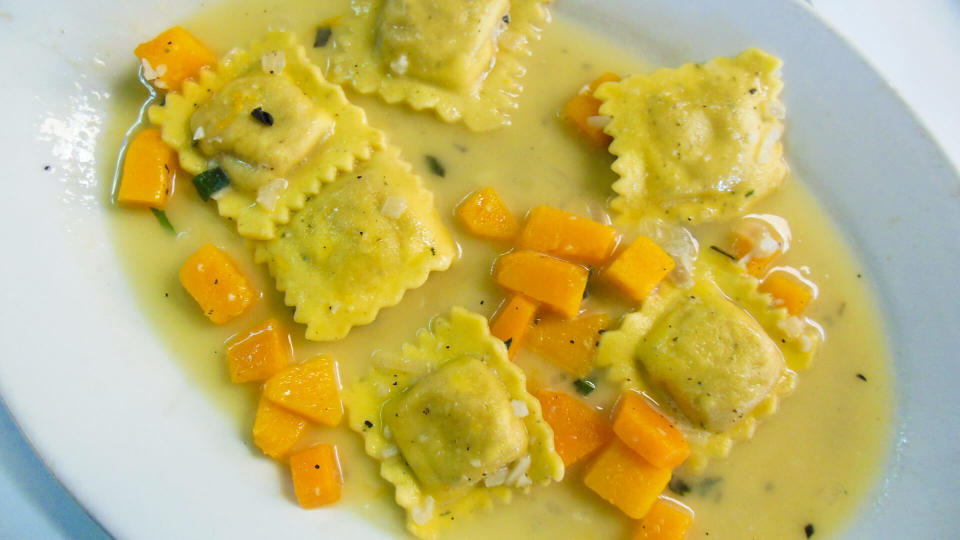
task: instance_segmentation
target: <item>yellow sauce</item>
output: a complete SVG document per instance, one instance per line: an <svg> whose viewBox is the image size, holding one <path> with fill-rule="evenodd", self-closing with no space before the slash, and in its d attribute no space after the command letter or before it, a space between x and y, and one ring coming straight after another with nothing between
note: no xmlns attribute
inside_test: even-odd
<svg viewBox="0 0 960 540"><path fill-rule="evenodd" d="M624 51L562 17L554 17L529 61L526 88L511 128L475 135L461 125L444 124L427 112L419 113L350 92L347 97L367 111L370 123L386 132L435 193L437 206L464 253L449 271L432 275L424 287L408 292L400 305L383 310L373 324L353 329L346 340L327 344L307 343L264 268L256 266L233 224L217 216L214 205L201 203L191 184L180 179L166 213L179 235L167 233L147 210L117 209L111 213L115 244L145 311L175 361L236 429L237 441L259 454L250 437L258 390L252 385L230 385L223 350L224 340L274 315L292 330L298 362L322 353L337 359L345 386L365 372L373 349L395 350L433 317L457 305L491 316L503 297L490 276L491 263L506 247L470 238L452 219L456 202L476 188L491 184L518 215L535 205L546 204L585 215L605 208L614 177L609 154L590 148L557 117L560 107L584 84L606 70L626 74L648 71L640 51ZM736 445L728 459L712 462L701 476L679 473L693 490L678 499L695 510L697 516L688 538L802 538L805 524L815 524L817 538L837 534L865 500L887 453L892 405L889 360L874 303L847 246L802 183L795 177L754 210L786 217L793 229L793 244L781 263L809 269L809 279L819 284L820 295L807 314L824 325L827 337L813 367L801 373L797 390L783 401L779 412L761 423L753 440ZM524 538L621 538L634 526L621 512L581 486L582 464L568 469L563 483L539 488L451 529L452 538ZM205 9L184 25L218 54L261 36L269 26L297 31L309 47L317 24L346 10L345 0L318 2L245 0ZM264 295L246 315L223 327L210 324L176 280L178 267L192 252L209 241L228 250ZM360 437L344 428L316 428L300 443L334 442L339 449L346 480L340 507L380 524L386 534L404 535L403 514L393 502L392 487L378 477L377 464L364 454ZM137 83L132 60L129 77L116 83L112 123L100 145L103 179L112 177L112 163L146 93ZM569 382L532 353L521 350L518 361L532 380L573 392ZM694 230L702 245L727 245L728 225L703 225ZM589 400L599 407L608 407L615 392L604 382ZM437 156L447 171L443 178L432 174L424 156ZM292 486L278 483L276 496L291 498ZM311 50L312 59L325 67L321 53Z"/></svg>

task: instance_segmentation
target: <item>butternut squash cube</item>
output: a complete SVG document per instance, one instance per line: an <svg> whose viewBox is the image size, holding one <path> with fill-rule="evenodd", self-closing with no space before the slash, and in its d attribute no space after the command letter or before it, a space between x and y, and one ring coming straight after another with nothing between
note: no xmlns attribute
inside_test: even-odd
<svg viewBox="0 0 960 540"><path fill-rule="evenodd" d="M515 251L502 256L497 261L494 272L494 277L501 286L513 292L522 294L541 303L549 309L567 318L574 317L578 312L588 278L588 271L584 267L532 251Z"/></svg>
<svg viewBox="0 0 960 540"><path fill-rule="evenodd" d="M456 207L456 214L464 228L473 235L481 238L493 240L508 240L516 236L519 226L512 214L492 187L486 187L471 194Z"/></svg>
<svg viewBox="0 0 960 540"><path fill-rule="evenodd" d="M776 270L767 275L758 287L759 292L768 293L773 297L774 305L785 307L790 314L796 316L802 314L806 307L814 298L815 290L812 284L806 283L797 276L793 276L789 272Z"/></svg>
<svg viewBox="0 0 960 540"><path fill-rule="evenodd" d="M182 285L197 302L207 317L216 324L223 324L245 312L258 294L230 256L215 246L207 244L190 256L180 269L179 276Z"/></svg>
<svg viewBox="0 0 960 540"><path fill-rule="evenodd" d="M592 371L602 333L609 324L609 318L604 312L566 320L555 316L543 316L531 329L528 338L529 347L542 355L552 363L580 379Z"/></svg>
<svg viewBox="0 0 960 540"><path fill-rule="evenodd" d="M290 457L290 465L296 497L303 508L313 508L337 502L341 498L342 474L336 448L328 444L320 444L307 450L295 454Z"/></svg>
<svg viewBox="0 0 960 540"><path fill-rule="evenodd" d="M571 466L609 442L614 434L604 416L578 399L566 393L546 390L538 390L533 393L540 402L544 419L553 428L555 448L567 467Z"/></svg>
<svg viewBox="0 0 960 540"><path fill-rule="evenodd" d="M635 452L654 465L661 468L672 469L683 463L690 454L690 448L683 435L671 421L654 408L652 404L639 394L631 391L625 391L620 399L613 419L613 430L622 441Z"/></svg>
<svg viewBox="0 0 960 540"><path fill-rule="evenodd" d="M639 236L629 247L619 254L603 274L604 278L632 300L639 302L644 300L673 269L675 265L673 259L648 237Z"/></svg>
<svg viewBox="0 0 960 540"><path fill-rule="evenodd" d="M541 206L531 209L524 226L516 245L522 249L529 249L574 262L590 265L598 265L606 261L616 247L619 236L614 228L577 215L547 206Z"/></svg>
<svg viewBox="0 0 960 540"><path fill-rule="evenodd" d="M502 340L507 346L509 358L513 358L532 323L538 307L537 303L517 293L504 303L493 318L490 324L490 331L492 335Z"/></svg>
<svg viewBox="0 0 960 540"><path fill-rule="evenodd" d="M235 336L228 342L226 347L231 381L237 383L265 380L289 366L291 355L291 347L289 335L279 322L271 318L262 324L246 333Z"/></svg>
<svg viewBox="0 0 960 540"><path fill-rule="evenodd" d="M161 139L161 129L151 128L139 132L130 143L124 157L120 185L117 195L117 201L121 204L162 209L166 207L173 187L173 183L178 169L178 160L176 152Z"/></svg>
<svg viewBox="0 0 960 540"><path fill-rule="evenodd" d="M217 60L213 53L182 27L174 26L150 41L142 43L135 48L134 54L149 65L151 73L147 74L154 86L159 89L174 91L178 91L185 80L196 76L202 68L215 65Z"/></svg>
<svg viewBox="0 0 960 540"><path fill-rule="evenodd" d="M654 504L636 529L633 540L683 540L693 520L693 515L692 511L676 502L668 499L660 498Z"/></svg>
<svg viewBox="0 0 960 540"><path fill-rule="evenodd" d="M280 407L261 397L253 426L253 436L255 444L267 455L276 459L282 458L301 438L307 423L305 419Z"/></svg>
<svg viewBox="0 0 960 540"><path fill-rule="evenodd" d="M290 367L269 379L265 384L263 394L265 398L286 409L323 425L332 426L339 424L343 414L343 409L339 394L339 377L336 363L325 356L319 356L301 364Z"/></svg>
<svg viewBox="0 0 960 540"><path fill-rule="evenodd" d="M591 120L599 115L601 101L594 97L594 93L602 83L619 81L621 77L612 73L604 73L583 90L573 97L565 106L562 112L563 116L572 124L579 133L596 146L606 149L612 141L612 137L603 132L603 125Z"/></svg>
<svg viewBox="0 0 960 540"><path fill-rule="evenodd" d="M667 485L671 477L671 470L657 467L651 464L615 438L590 464L584 477L584 483L601 497L616 506L633 519L640 519L644 517Z"/></svg>

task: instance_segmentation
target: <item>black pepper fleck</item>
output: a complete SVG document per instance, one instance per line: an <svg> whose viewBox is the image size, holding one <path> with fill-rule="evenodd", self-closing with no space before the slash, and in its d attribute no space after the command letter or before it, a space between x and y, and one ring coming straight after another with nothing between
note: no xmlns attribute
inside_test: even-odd
<svg viewBox="0 0 960 540"><path fill-rule="evenodd" d="M251 111L251 116L258 121L263 124L267 126L274 126L274 119L271 113L264 111L261 107L257 107Z"/></svg>
<svg viewBox="0 0 960 540"><path fill-rule="evenodd" d="M370 421L365 419L364 424L367 428L372 428L374 424Z"/></svg>
<svg viewBox="0 0 960 540"><path fill-rule="evenodd" d="M810 523L809 523L804 526L804 532L806 536L806 538L810 538L814 535L815 529L814 530L814 525Z"/></svg>
<svg viewBox="0 0 960 540"><path fill-rule="evenodd" d="M866 376L861 373L857 373L856 376L859 379L865 382L868 380Z"/></svg>

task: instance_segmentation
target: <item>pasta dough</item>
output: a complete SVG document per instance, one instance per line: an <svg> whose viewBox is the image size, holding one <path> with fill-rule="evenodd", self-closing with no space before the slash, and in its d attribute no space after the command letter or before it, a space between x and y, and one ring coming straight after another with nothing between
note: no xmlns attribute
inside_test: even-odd
<svg viewBox="0 0 960 540"><path fill-rule="evenodd" d="M771 296L757 292L758 280L741 272L727 257L706 249L701 252L693 279L695 284L687 290L666 282L635 311L624 316L620 328L605 333L601 339L597 360L598 366L608 366L608 377L627 389L644 391L654 397L672 416L690 444L692 452L686 466L700 471L712 457L726 457L734 441L751 438L760 419L775 412L781 397L791 392L796 382L796 370L808 366L822 334L811 321L797 321L782 308L773 306Z"/></svg>
<svg viewBox="0 0 960 540"><path fill-rule="evenodd" d="M647 75L636 75L622 81L604 83L594 94L602 103L600 113L611 118L604 131L614 138L608 150L618 157L611 168L621 177L612 185L617 196L611 202L612 209L629 216L652 216L693 223L726 219L736 216L773 191L782 183L787 171L780 140L783 130L784 109L778 98L783 86L780 76L781 60L757 49L750 49L733 58L717 58L703 64L687 64L675 69L661 69Z"/></svg>
<svg viewBox="0 0 960 540"><path fill-rule="evenodd" d="M433 109L446 122L464 121L473 131L484 131L510 124L510 112L517 107L517 100L523 89L519 81L525 72L523 61L530 53L530 44L539 38L540 30L548 21L546 6L549 0L472 0L454 3L437 0L352 0L350 12L334 29L329 77L336 82L349 84L362 93L377 93L388 103L406 102L415 109Z"/></svg>
<svg viewBox="0 0 960 540"><path fill-rule="evenodd" d="M433 205L433 196L400 157L399 149L391 147L375 154L352 174L343 174L311 196L288 224L279 228L277 238L257 244L255 255L257 262L266 262L287 304L296 308L294 319L307 325L306 338L319 342L344 338L352 326L372 322L380 309L398 303L406 290L423 284L430 272L448 269L458 251Z"/></svg>
<svg viewBox="0 0 960 540"><path fill-rule="evenodd" d="M345 393L350 427L363 435L367 454L381 461L380 475L396 487L396 502L408 512L407 528L420 538L432 538L446 525L480 507L488 507L494 498L509 502L514 491L526 492L532 484L562 480L565 468L554 448L553 432L542 417L540 403L527 391L524 373L508 359L505 344L490 334L485 318L456 306L448 316L434 318L428 329L419 331L416 341L404 345L399 353L383 352L374 357L375 367Z"/></svg>

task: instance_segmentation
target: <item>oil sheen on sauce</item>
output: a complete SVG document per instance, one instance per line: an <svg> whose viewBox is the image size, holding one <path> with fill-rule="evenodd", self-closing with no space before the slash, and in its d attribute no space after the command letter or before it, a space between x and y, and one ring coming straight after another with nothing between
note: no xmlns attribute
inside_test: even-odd
<svg viewBox="0 0 960 540"><path fill-rule="evenodd" d="M559 108L583 85L605 71L627 74L649 71L642 51L621 49L558 14L535 46L524 83L526 88L511 127L487 134L472 134L461 125L444 124L428 112L416 112L348 91L348 98L366 110L371 124L385 131L436 194L436 204L462 248L462 258L447 272L432 275L425 286L407 293L400 305L383 310L372 325L355 328L344 341L327 344L307 343L264 268L254 265L243 241L211 206L201 203L188 182L180 181L166 213L179 234L165 232L149 212L121 209L110 212L115 245L145 311L176 361L236 429L237 443L253 446L249 433L256 404L256 388L230 384L223 355L223 341L272 315L291 328L298 361L324 353L339 361L343 383L348 385L367 369L373 349L396 349L434 316L457 304L490 316L503 297L490 276L491 263L506 247L469 238L453 221L453 207L472 190L492 184L517 215L536 205L547 204L585 215L604 208L615 178L608 153L588 148L558 117ZM870 273L857 265L836 229L798 178L792 177L782 189L753 210L786 217L793 230L793 244L783 263L803 269L821 290L808 314L824 326L827 338L812 368L800 374L797 390L783 401L779 412L761 423L753 440L736 445L728 459L713 461L702 475L681 475L691 490L675 498L696 510L696 518L688 538L805 538L804 527L813 523L817 537L836 536L867 498L887 454L892 406L889 360L876 310L865 283ZM537 488L451 529L448 538L498 538L508 531L511 538L624 538L633 525L619 511L581 486L582 464L568 469L563 483ZM244 0L204 8L183 24L218 54L259 37L270 27L297 31L308 48L318 23L348 9L346 0L257 2ZM209 324L177 281L177 269L190 253L209 241L230 251L264 295L247 315L223 327ZM404 535L403 514L393 502L393 487L379 478L375 462L364 454L360 437L344 427L311 431L301 445L323 441L337 444L347 479L340 507L378 524L387 535ZM112 122L100 146L105 200L109 195L113 158L146 93L135 78L136 65L131 55L129 77L117 81ZM533 379L550 380L549 367L532 353L521 351L518 361ZM727 224L697 227L700 245L726 245ZM609 407L614 391L603 381L591 401L599 408ZM447 172L443 178L432 174L425 155L438 157ZM310 49L311 58L324 68L322 55ZM291 489L278 482L277 498ZM739 51L716 51L717 56Z"/></svg>

